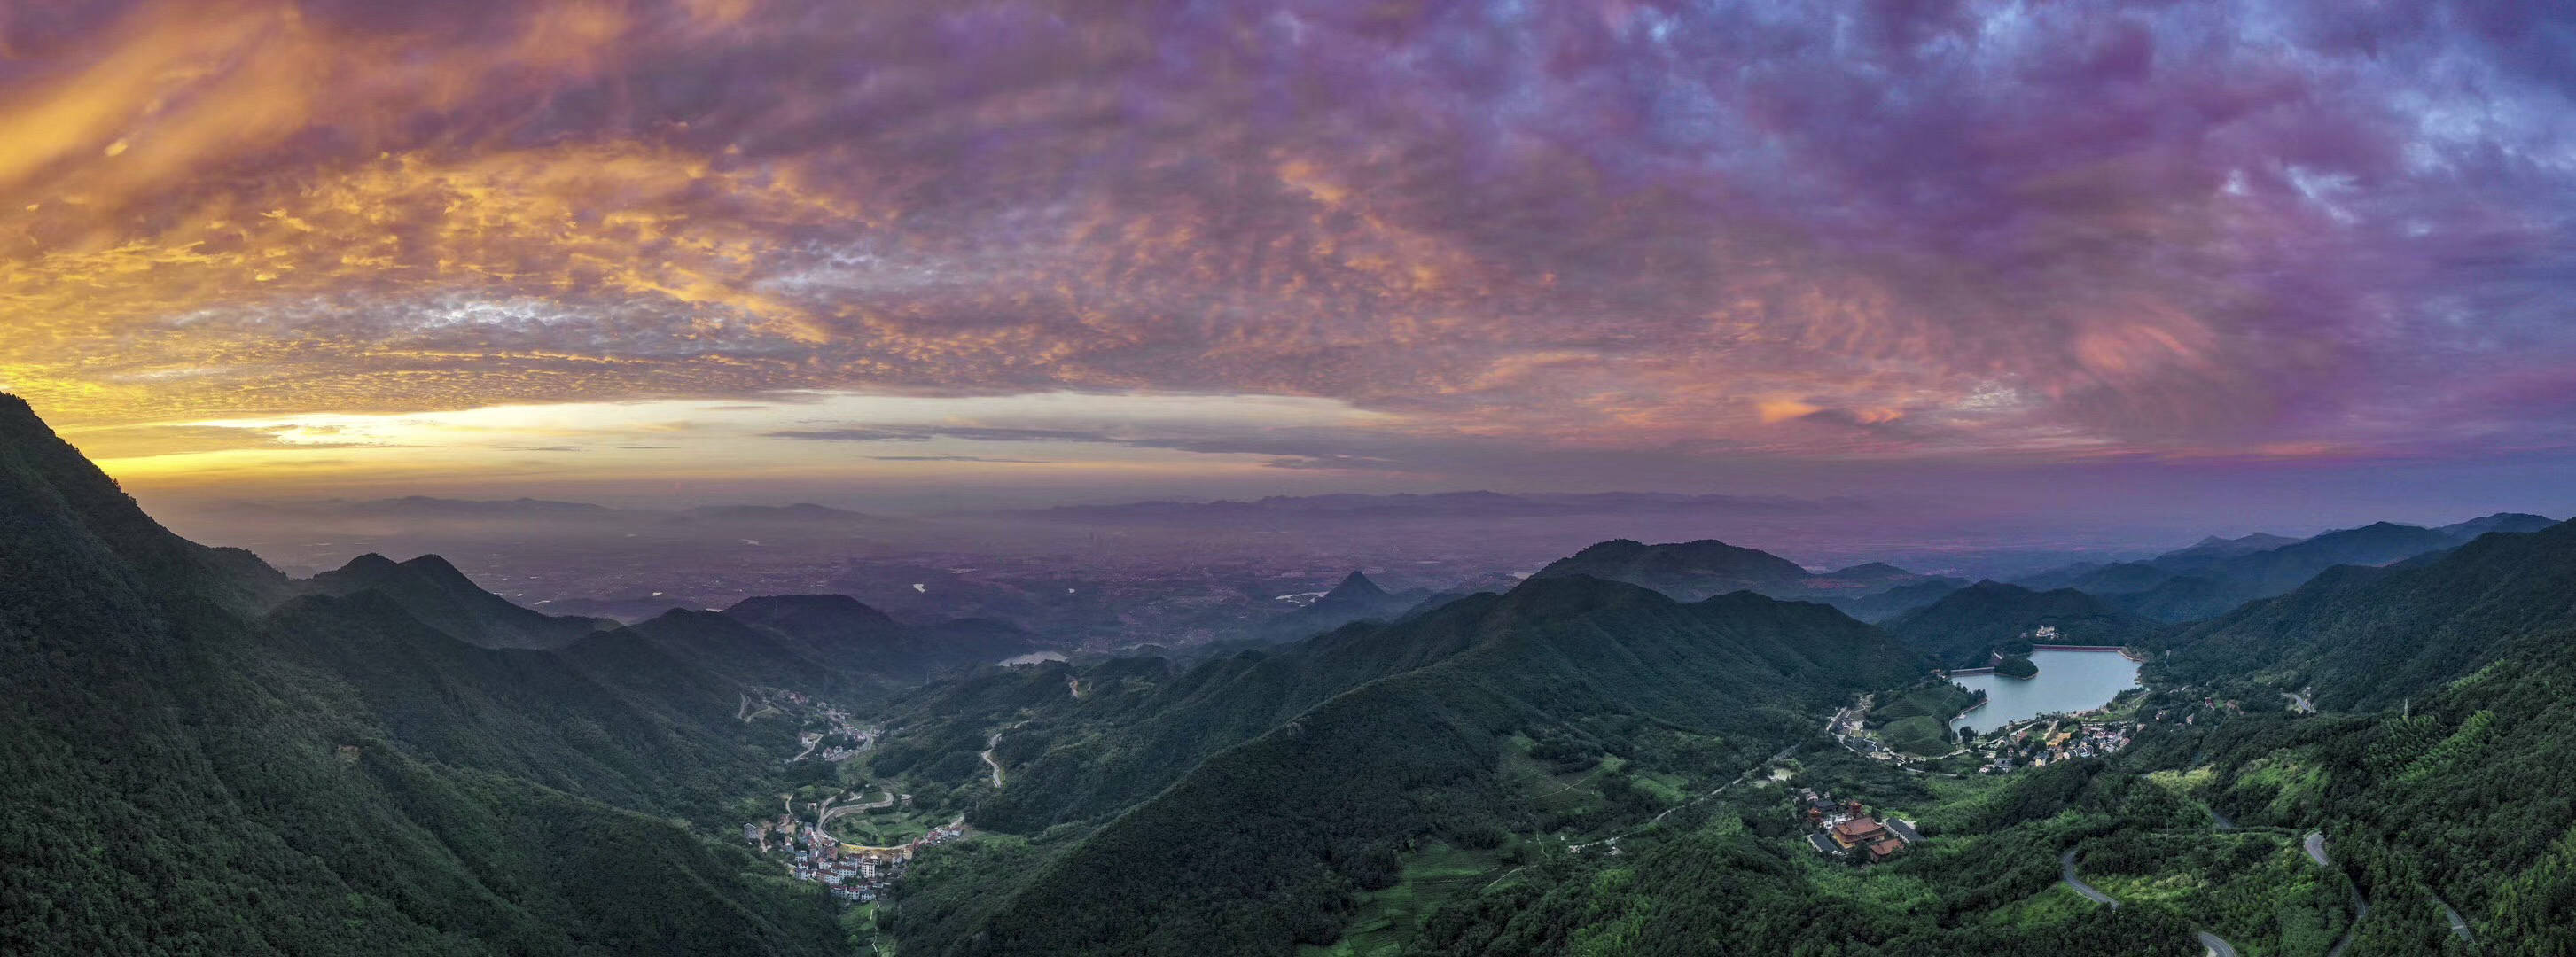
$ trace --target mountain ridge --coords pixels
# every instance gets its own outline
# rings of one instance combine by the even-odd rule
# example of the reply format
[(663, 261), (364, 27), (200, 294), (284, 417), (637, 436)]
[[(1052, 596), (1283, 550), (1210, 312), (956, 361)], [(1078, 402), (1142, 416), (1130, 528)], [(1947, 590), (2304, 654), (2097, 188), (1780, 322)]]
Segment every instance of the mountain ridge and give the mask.
[[(726, 709), (671, 706), (563, 664), (549, 652), (478, 648), (431, 629), (385, 595), (295, 597), (283, 577), (246, 555), (199, 547), (166, 531), (14, 397), (0, 400), (0, 652), (0, 828), (1, 951), (32, 954), (183, 952), (261, 954), (745, 953), (814, 956), (838, 950), (838, 934), (820, 900), (759, 882), (749, 853), (694, 837), (667, 816), (706, 812), (713, 795), (775, 768), (773, 753)], [(586, 737), (581, 723), (627, 732)]]
[[(1304, 656), (1360, 647), (1384, 655), (1429, 641), (1442, 653), (1340, 691), (1255, 737), (1216, 753), (1152, 799), (1123, 813), (1043, 867), (980, 916), (917, 914), (899, 900), (897, 932), (934, 951), (985, 954), (1046, 951), (1147, 954), (1286, 953), (1290, 942), (1329, 942), (1338, 931), (1315, 916), (1341, 880), (1376, 887), (1395, 843), (1463, 827), (1487, 814), (1520, 815), (1489, 792), (1507, 738), (1522, 733), (1559, 734), (1586, 721), (1634, 719), (1642, 734), (1723, 735), (1733, 759), (1750, 763), (1807, 727), (1810, 716), (1865, 686), (1900, 683), (1918, 674), (1916, 660), (1883, 634), (1826, 606), (1738, 593), (1687, 604), (1635, 585), (1566, 574), (1532, 579), (1507, 594), (1472, 596), (1410, 623), (1330, 633), (1299, 647)], [(1215, 916), (1185, 924), (1154, 917), (1169, 910)], [(1157, 835), (1194, 834), (1186, 851)], [(1459, 812), (1424, 812), (1425, 802), (1452, 802)]]

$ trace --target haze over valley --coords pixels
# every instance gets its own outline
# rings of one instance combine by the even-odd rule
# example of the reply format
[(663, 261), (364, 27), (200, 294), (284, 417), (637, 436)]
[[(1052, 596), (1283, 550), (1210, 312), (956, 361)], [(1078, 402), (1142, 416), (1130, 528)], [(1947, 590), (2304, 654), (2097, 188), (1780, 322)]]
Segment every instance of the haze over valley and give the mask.
[(34, 957), (1702, 957), (2388, 957), (2576, 954), (2576, 106), (2576, 7), (2541, 3), (2111, 0), (887, 2), (883, 0), (13, 0), (0, 11), (0, 954)]

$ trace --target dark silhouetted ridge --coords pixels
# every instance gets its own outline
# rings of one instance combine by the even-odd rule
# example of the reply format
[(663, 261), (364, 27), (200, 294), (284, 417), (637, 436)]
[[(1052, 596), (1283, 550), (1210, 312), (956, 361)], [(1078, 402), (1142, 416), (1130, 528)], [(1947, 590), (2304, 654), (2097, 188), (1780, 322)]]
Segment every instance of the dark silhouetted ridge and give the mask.
[(601, 619), (552, 616), (526, 609), (483, 589), (441, 556), (424, 555), (399, 563), (372, 553), (357, 557), (339, 569), (322, 573), (303, 583), (308, 592), (342, 597), (366, 591), (382, 594), (431, 627), (467, 643), (487, 647), (564, 648), (593, 632), (615, 624)]

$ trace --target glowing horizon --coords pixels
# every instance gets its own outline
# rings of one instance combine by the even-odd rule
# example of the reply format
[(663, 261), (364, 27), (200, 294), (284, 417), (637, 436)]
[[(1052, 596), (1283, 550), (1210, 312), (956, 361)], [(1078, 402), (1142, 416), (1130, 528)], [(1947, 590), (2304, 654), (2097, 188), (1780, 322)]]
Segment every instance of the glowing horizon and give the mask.
[[(2141, 477), (2110, 484), (2218, 509), (2222, 480), (2271, 469), (2310, 468), (2342, 485), (2396, 467), (2443, 502), (2558, 494), (2497, 475), (2576, 464), (2576, 326), (2563, 299), (2576, 155), (2561, 13), (2435, 5), (2408, 15), (2302, 2), (1843, 4), (1193, 4), (1188, 6), (820, 4), (805, 0), (555, 0), (418, 7), (351, 0), (19, 4), (0, 20), (0, 388), (23, 396), (120, 479), (149, 492), (246, 495), (467, 486), (466, 468), (505, 486), (822, 483), (1158, 490), (1686, 487), (1747, 492), (2037, 488), (2097, 468), (2205, 478), (2169, 490)], [(654, 441), (649, 416), (697, 427)]]

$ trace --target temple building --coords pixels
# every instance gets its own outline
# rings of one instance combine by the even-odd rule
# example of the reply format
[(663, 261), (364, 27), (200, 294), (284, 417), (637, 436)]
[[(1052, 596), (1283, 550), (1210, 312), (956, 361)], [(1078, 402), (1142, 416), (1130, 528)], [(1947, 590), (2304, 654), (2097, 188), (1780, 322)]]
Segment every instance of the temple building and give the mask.
[(1863, 815), (1834, 824), (1827, 832), (1828, 837), (1838, 846), (1846, 850), (1861, 850), (1871, 862), (1881, 861), (1903, 852), (1907, 845), (1875, 818)]

